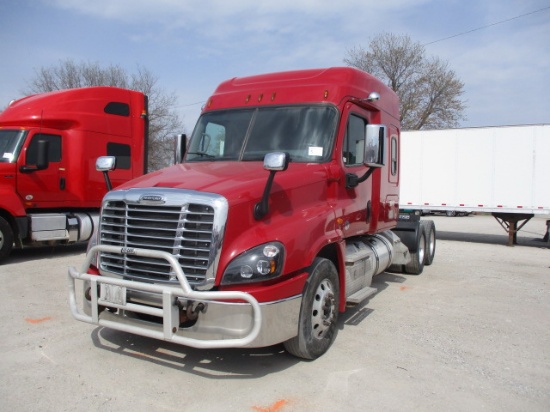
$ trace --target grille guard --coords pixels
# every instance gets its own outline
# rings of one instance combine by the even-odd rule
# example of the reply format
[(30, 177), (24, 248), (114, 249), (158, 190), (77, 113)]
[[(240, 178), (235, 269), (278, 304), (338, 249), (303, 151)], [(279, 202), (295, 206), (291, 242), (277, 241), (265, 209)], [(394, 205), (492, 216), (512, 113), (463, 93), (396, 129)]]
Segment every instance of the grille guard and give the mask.
[[(115, 246), (97, 245), (89, 250), (80, 272), (74, 267), (69, 267), (68, 274), (69, 304), (72, 315), (75, 319), (113, 329), (196, 348), (205, 349), (243, 347), (251, 343), (259, 334), (262, 321), (262, 316), (260, 306), (257, 300), (248, 293), (236, 291), (196, 291), (192, 290), (176, 258), (166, 252), (152, 250), (119, 248)], [(179, 326), (179, 309), (175, 302), (177, 297), (204, 302), (210, 302), (234, 300), (242, 300), (251, 306), (253, 313), (250, 329), (244, 337), (223, 339), (199, 339), (181, 336), (176, 333)], [(177, 277), (180, 287), (146, 283), (95, 275), (86, 274), (93, 258), (99, 252), (105, 252), (122, 254), (129, 253), (139, 256), (165, 259), (170, 265)], [(124, 287), (139, 291), (157, 293), (162, 296), (162, 308), (158, 308), (139, 304), (131, 303), (120, 305), (105, 301), (98, 296), (98, 287), (101, 283)], [(109, 319), (101, 319), (99, 306), (132, 311), (162, 318), (162, 331)], [(91, 316), (83, 312), (78, 305), (76, 294), (76, 280), (91, 282)]]

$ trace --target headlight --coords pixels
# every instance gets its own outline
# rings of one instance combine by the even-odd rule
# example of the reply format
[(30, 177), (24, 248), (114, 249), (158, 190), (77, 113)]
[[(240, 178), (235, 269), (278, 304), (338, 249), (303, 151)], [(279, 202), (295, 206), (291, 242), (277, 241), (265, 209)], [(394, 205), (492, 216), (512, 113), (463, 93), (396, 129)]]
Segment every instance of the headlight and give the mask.
[(282, 273), (284, 258), (284, 248), (282, 244), (278, 242), (271, 242), (253, 248), (243, 253), (234, 259), (228, 266), (224, 273), (221, 284), (247, 283), (262, 281), (276, 277)]

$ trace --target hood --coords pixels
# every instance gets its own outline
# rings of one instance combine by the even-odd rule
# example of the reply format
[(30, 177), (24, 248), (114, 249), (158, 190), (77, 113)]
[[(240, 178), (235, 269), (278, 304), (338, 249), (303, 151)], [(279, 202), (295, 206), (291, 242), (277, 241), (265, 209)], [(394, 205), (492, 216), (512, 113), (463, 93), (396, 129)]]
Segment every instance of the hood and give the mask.
[[(234, 162), (193, 162), (180, 164), (148, 174), (117, 187), (118, 189), (162, 187), (191, 190), (222, 195), (232, 204), (261, 198), (264, 189), (270, 172), (265, 170), (261, 161), (245, 162)], [(308, 184), (310, 180), (316, 181), (326, 178), (325, 167), (320, 164), (291, 163), (286, 171), (277, 173), (272, 190), (272, 194), (282, 190), (287, 190)]]

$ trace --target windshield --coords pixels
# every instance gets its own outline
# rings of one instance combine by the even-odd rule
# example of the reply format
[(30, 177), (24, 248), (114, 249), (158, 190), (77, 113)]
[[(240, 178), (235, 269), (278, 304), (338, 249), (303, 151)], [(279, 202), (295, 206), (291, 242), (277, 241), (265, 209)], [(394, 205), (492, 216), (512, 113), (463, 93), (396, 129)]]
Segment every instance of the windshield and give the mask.
[(262, 161), (266, 153), (278, 151), (287, 152), (292, 162), (324, 162), (329, 160), (338, 117), (336, 108), (329, 106), (293, 106), (289, 107), (267, 107), (248, 109), (238, 109), (210, 112), (201, 116), (193, 134), (186, 157), (186, 161), (239, 160)]
[(0, 130), (0, 162), (7, 163), (15, 162), (26, 135), (28, 131), (20, 130)]

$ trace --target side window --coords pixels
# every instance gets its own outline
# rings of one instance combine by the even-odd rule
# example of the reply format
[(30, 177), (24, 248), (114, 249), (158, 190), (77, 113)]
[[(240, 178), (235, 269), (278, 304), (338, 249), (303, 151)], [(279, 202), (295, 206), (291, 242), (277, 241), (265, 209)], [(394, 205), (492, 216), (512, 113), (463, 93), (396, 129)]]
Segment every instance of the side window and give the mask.
[(350, 115), (347, 128), (343, 156), (344, 164), (348, 166), (359, 165), (363, 163), (365, 135), (367, 120), (355, 115)]
[(131, 169), (131, 149), (129, 145), (116, 143), (107, 143), (107, 156), (116, 156), (116, 169)]
[(51, 162), (61, 162), (61, 135), (55, 135), (38, 133), (33, 136), (30, 144), (27, 150), (26, 159), (27, 165), (36, 165), (37, 161), (38, 153), (38, 141), (48, 141), (48, 160)]
[(117, 102), (110, 102), (105, 106), (104, 111), (105, 113), (110, 114), (127, 117), (130, 115), (130, 109), (128, 104), (127, 103)]
[(398, 149), (397, 140), (396, 136), (392, 136), (391, 139), (391, 172), (392, 176), (396, 176), (398, 171)]

